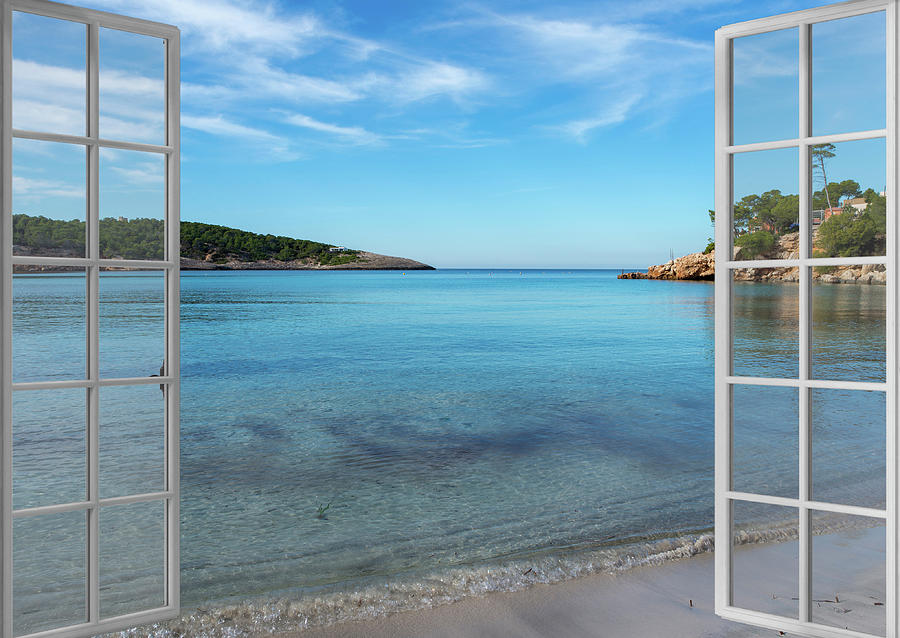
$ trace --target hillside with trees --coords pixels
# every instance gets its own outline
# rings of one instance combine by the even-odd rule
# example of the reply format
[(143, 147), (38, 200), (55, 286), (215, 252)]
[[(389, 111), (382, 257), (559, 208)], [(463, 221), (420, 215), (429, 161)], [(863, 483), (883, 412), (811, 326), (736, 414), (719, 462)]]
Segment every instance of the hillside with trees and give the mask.
[[(349, 250), (332, 251), (333, 246), (319, 242), (282, 236), (258, 234), (224, 226), (193, 222), (181, 222), (181, 257), (216, 264), (231, 262), (257, 262), (261, 261), (292, 262), (304, 260), (320, 265), (329, 266), (351, 264), (359, 259), (359, 251)], [(77, 220), (67, 221), (16, 213), (13, 217), (13, 240), (17, 254), (64, 256), (85, 256), (85, 222)], [(100, 220), (99, 229), (100, 256), (107, 258), (160, 260), (164, 258), (164, 221), (157, 219), (146, 219), (105, 218)]]

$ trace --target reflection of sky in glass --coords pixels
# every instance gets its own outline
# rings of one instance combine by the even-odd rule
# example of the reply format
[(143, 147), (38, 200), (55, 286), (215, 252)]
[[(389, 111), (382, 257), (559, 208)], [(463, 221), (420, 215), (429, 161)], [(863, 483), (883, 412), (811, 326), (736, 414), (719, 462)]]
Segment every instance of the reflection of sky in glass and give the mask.
[[(850, 179), (858, 182), (863, 191), (870, 187), (877, 192), (885, 190), (886, 183), (885, 148), (885, 141), (883, 137), (878, 139), (850, 141), (835, 144), (835, 157), (826, 160), (826, 169), (829, 182), (839, 182)], [(813, 187), (817, 191), (823, 188), (821, 173), (817, 170), (814, 174)]]
[(165, 157), (158, 154), (103, 148), (100, 153), (100, 218), (110, 217), (145, 218), (162, 219), (165, 214)]
[(886, 32), (884, 11), (813, 25), (813, 48), (812, 67), (813, 89), (813, 135), (822, 135), (883, 128), (885, 124), (885, 96)]
[(40, 215), (63, 220), (85, 220), (85, 171), (86, 155), (85, 148), (81, 146), (23, 139), (13, 139), (13, 195), (12, 210), (14, 214)]
[(799, 157), (797, 149), (789, 148), (736, 154), (733, 161), (734, 181), (734, 198), (736, 202), (748, 194), (758, 194), (775, 189), (779, 190), (784, 194), (797, 194), (799, 179)]
[(796, 28), (769, 33), (738, 38), (733, 41), (734, 77), (733, 97), (734, 101), (733, 123), (735, 144), (740, 144), (797, 137), (799, 108), (798, 93), (798, 32)]
[(165, 143), (165, 47), (162, 39), (110, 29), (100, 28), (100, 134), (102, 138), (127, 140), (161, 144)]
[(86, 27), (82, 24), (13, 11), (13, 128), (83, 136), (86, 132), (85, 99), (86, 65), (85, 57)]

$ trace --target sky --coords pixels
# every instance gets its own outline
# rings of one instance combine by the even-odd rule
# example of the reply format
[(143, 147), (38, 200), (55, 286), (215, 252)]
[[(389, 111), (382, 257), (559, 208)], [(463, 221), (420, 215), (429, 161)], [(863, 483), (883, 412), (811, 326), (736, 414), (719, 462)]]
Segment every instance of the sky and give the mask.
[[(84, 6), (174, 24), (182, 31), (182, 219), (232, 226), (255, 232), (287, 235), (420, 260), (441, 268), (553, 268), (642, 267), (702, 249), (713, 232), (706, 211), (713, 206), (713, 37), (715, 29), (729, 23), (826, 4), (810, 0), (479, 1), (83, 0)], [(884, 19), (880, 14), (813, 27), (814, 134), (823, 134), (884, 127)], [(14, 19), (14, 127), (81, 135), (84, 121), (84, 28), (21, 14)], [(100, 38), (101, 137), (163, 144), (162, 45), (152, 38), (104, 30)], [(735, 142), (761, 141), (796, 135), (796, 30), (739, 40), (735, 46)], [(69, 145), (17, 140), (14, 145), (14, 211), (84, 219), (84, 153)], [(161, 217), (163, 168), (158, 156), (106, 149), (100, 159), (101, 216)], [(770, 151), (736, 159), (735, 195), (775, 188), (797, 193), (797, 153)], [(846, 142), (831, 164), (830, 180), (852, 178), (881, 191), (884, 186), (883, 142)]]

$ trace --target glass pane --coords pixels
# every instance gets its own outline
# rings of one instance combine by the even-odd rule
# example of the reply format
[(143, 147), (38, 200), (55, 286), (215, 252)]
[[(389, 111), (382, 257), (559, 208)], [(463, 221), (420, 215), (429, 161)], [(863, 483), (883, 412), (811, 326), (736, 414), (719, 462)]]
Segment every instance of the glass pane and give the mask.
[[(832, 144), (820, 144), (812, 147), (813, 198), (812, 203), (813, 257), (884, 256), (886, 241), (886, 157), (885, 140), (881, 138)], [(862, 276), (862, 266), (817, 270), (817, 274), (827, 274), (841, 278), (854, 280)]]
[(83, 501), (87, 499), (86, 414), (86, 390), (77, 388), (56, 390), (14, 392), (13, 397), (13, 507), (17, 509)]
[(15, 128), (61, 134), (86, 135), (85, 97), (86, 93), (86, 25), (78, 23), (13, 11), (13, 51), (12, 124)]
[(834, 134), (885, 128), (886, 99), (886, 27), (885, 12), (874, 13), (814, 24), (812, 30), (813, 135)]
[(105, 498), (165, 490), (165, 395), (158, 384), (137, 386), (103, 387), (100, 392), (100, 497)]
[(165, 510), (163, 501), (150, 502), (102, 508), (100, 512), (100, 617), (106, 618), (165, 606), (165, 563), (166, 559)]
[(100, 134), (101, 138), (143, 142), (162, 145), (166, 143), (165, 124), (165, 41), (158, 38), (106, 28), (100, 28), (99, 82)]
[(812, 389), (812, 499), (818, 501), (881, 508), (885, 507), (885, 471), (886, 455), (885, 440), (886, 418), (885, 394), (881, 392)]
[(733, 369), (736, 376), (797, 378), (799, 373), (799, 286), (791, 281), (769, 280), (771, 269), (737, 269), (732, 272), (733, 280)]
[(886, 631), (885, 548), (885, 521), (878, 519), (813, 512), (812, 522), (815, 533), (812, 540), (812, 622), (883, 637)]
[(811, 377), (817, 379), (884, 382), (885, 378), (886, 296), (886, 286), (880, 285), (821, 283), (825, 278), (821, 277), (812, 285), (812, 308), (813, 328), (811, 338)]
[(733, 578), (734, 605), (740, 608), (774, 614), (785, 617), (798, 618), (799, 574), (797, 532), (799, 519), (797, 509), (737, 501), (733, 504), (735, 520)]
[(23, 635), (73, 624), (86, 622), (86, 577), (86, 513), (79, 511), (18, 519), (13, 521), (13, 622), (15, 635)]
[(798, 137), (799, 127), (799, 47), (798, 30), (794, 28), (733, 39), (733, 144), (742, 144), (783, 139), (793, 139)]
[(792, 498), (799, 497), (798, 478), (799, 471), (798, 438), (799, 434), (798, 389), (785, 387), (737, 385), (733, 389), (733, 460), (734, 466), (733, 489), (737, 491)]
[(86, 149), (81, 146), (23, 139), (13, 139), (13, 197), (12, 201), (13, 221), (13, 254), (61, 257), (85, 257), (86, 230), (85, 219), (86, 204), (85, 181)]
[(797, 258), (799, 254), (799, 243), (798, 150), (793, 148), (735, 154), (733, 161), (735, 202), (733, 207), (734, 225), (733, 231), (734, 259), (741, 260), (778, 259)]
[(76, 269), (69, 272), (38, 274), (17, 274), (13, 276), (13, 380), (17, 382), (86, 379), (86, 281), (84, 269)]
[(99, 305), (100, 333), (99, 343), (100, 353), (100, 377), (107, 378), (147, 377), (161, 373), (165, 355), (165, 274), (161, 271), (112, 271), (105, 269), (101, 272)]
[(107, 259), (137, 259), (160, 260), (165, 259), (165, 157), (157, 154), (103, 148), (100, 152), (100, 223), (99, 231), (100, 257)]

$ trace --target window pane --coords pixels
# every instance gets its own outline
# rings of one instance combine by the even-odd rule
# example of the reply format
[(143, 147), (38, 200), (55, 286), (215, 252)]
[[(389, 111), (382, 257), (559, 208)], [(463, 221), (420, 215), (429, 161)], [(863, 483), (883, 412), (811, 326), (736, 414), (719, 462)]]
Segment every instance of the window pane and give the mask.
[[(813, 257), (885, 256), (886, 236), (886, 158), (885, 139), (875, 139), (812, 146), (811, 168), (813, 180), (812, 219)], [(872, 268), (867, 268), (864, 274), (862, 265), (844, 268), (817, 269), (816, 276), (828, 275), (853, 281), (862, 276), (870, 280)], [(829, 185), (825, 190), (826, 177)]]
[(69, 272), (34, 274), (17, 274), (13, 276), (13, 380), (17, 382), (86, 379), (86, 281), (84, 269), (74, 268)]
[(100, 225), (99, 229), (100, 257), (106, 259), (164, 260), (165, 256), (165, 157), (158, 154), (108, 149), (100, 149)]
[(874, 13), (814, 24), (812, 30), (813, 135), (835, 134), (884, 128), (886, 99), (886, 27), (885, 12)]
[(165, 396), (158, 384), (146, 385), (101, 388), (100, 396), (100, 497), (105, 498), (165, 490)]
[(165, 41), (158, 38), (101, 27), (100, 32), (99, 84), (100, 134), (101, 138), (143, 142), (162, 145), (166, 143), (165, 124)]
[(884, 382), (885, 378), (886, 296), (886, 286), (880, 285), (825, 283), (814, 282), (812, 289), (812, 308), (813, 328), (811, 337), (811, 377), (817, 379)]
[(798, 618), (799, 576), (797, 533), (799, 520), (797, 510), (793, 508), (735, 501), (733, 506), (735, 523), (733, 569), (733, 579), (734, 605), (740, 608), (774, 614), (790, 618)]
[(87, 499), (86, 471), (86, 390), (77, 389), (14, 392), (13, 400), (13, 508), (18, 509), (83, 501)]
[(86, 232), (85, 217), (86, 205), (85, 182), (86, 149), (81, 146), (23, 139), (13, 139), (13, 255), (61, 257), (85, 257)]
[(886, 609), (885, 572), (885, 521), (878, 519), (813, 512), (812, 522), (815, 533), (812, 540), (812, 618), (813, 622), (878, 636), (885, 636)]
[(794, 28), (733, 39), (733, 139), (735, 144), (797, 138), (799, 130), (799, 49), (798, 30)]
[(799, 286), (795, 283), (778, 280), (768, 281), (767, 269), (737, 269), (732, 272), (733, 280), (733, 373), (738, 376), (797, 378), (799, 373)]
[(733, 490), (782, 497), (799, 498), (798, 479), (799, 469), (798, 443), (798, 425), (799, 421), (798, 404), (799, 392), (797, 388), (765, 386), (735, 385), (733, 389)]
[(100, 617), (107, 618), (165, 606), (165, 573), (166, 555), (165, 510), (163, 502), (155, 501), (128, 505), (104, 507), (100, 511)]
[(799, 175), (798, 150), (793, 148), (735, 154), (733, 159), (734, 181), (733, 231), (734, 259), (741, 260), (778, 259), (797, 258), (799, 254), (799, 204), (798, 191)]
[(102, 270), (100, 278), (100, 297), (99, 302), (100, 336), (99, 340), (100, 356), (100, 377), (107, 378), (145, 377), (160, 374), (165, 356), (165, 276), (163, 271), (116, 271)]
[(840, 390), (812, 389), (812, 500), (880, 508), (885, 507), (885, 465), (886, 459), (885, 436), (886, 410), (884, 393)]
[(13, 520), (13, 614), (14, 635), (21, 635), (86, 622), (86, 577), (86, 513), (78, 511)]
[(13, 11), (13, 59), (12, 116), (14, 128), (61, 134), (86, 135), (85, 97), (86, 93), (86, 25), (63, 20)]

